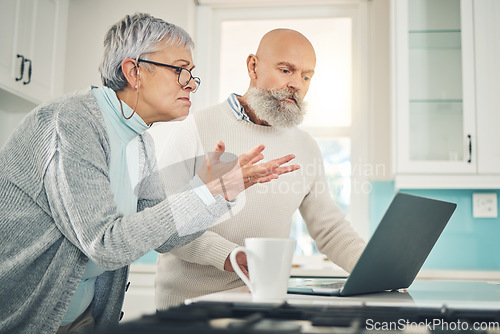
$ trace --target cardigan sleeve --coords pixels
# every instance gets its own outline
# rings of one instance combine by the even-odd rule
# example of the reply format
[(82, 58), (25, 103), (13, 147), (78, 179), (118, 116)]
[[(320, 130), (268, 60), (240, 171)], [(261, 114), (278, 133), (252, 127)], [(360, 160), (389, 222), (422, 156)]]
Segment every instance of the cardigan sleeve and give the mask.
[(205, 206), (192, 189), (187, 188), (183, 191), (169, 196), (158, 204), (135, 214), (125, 216), (117, 212), (110, 186), (107, 159), (109, 146), (105, 137), (98, 133), (103, 125), (86, 117), (88, 113), (72, 113), (70, 117), (60, 112), (55, 119), (54, 134), (50, 141), (54, 148), (53, 154), (47, 165), (44, 181), (44, 189), (47, 195), (51, 213), (55, 222), (61, 233), (86, 255), (105, 270), (114, 270), (129, 264), (153, 249), (167, 251), (188, 243), (218, 220), (228, 209), (226, 202), (220, 195), (213, 205)]
[(162, 186), (162, 181), (159, 173), (155, 156), (154, 145), (152, 138), (148, 133), (146, 133), (140, 136), (140, 142), (141, 146), (139, 150), (139, 160), (140, 164), (139, 169), (139, 175), (141, 175), (141, 180), (136, 187), (136, 192), (138, 195), (137, 211), (141, 211), (146, 208), (151, 207), (163, 201), (166, 197), (165, 192)]

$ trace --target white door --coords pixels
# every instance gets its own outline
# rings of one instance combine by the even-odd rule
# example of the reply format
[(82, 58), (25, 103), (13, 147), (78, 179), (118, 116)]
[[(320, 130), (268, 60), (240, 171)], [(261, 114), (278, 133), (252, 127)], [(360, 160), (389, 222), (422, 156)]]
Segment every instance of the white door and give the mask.
[(2, 31), (0, 43), (0, 86), (17, 95), (38, 104), (60, 93), (63, 63), (67, 10), (67, 0), (7, 0), (2, 3), (2, 10), (0, 14), (0, 27)]
[(57, 4), (55, 0), (30, 0), (26, 1), (34, 9), (28, 12), (31, 17), (26, 27), (30, 30), (24, 42), (25, 52), (27, 58), (25, 71), (26, 71), (24, 82), (27, 94), (40, 102), (52, 97), (53, 71), (53, 63), (56, 39), (55, 31), (57, 22), (56, 17)]
[(16, 85), (16, 78), (21, 79), (21, 68), (22, 58), (17, 58), (17, 41), (16, 37), (18, 33), (17, 27), (18, 25), (18, 16), (19, 10), (18, 6), (19, 0), (6, 0), (2, 2), (2, 9), (0, 13), (0, 83), (4, 88), (11, 89), (15, 89)]

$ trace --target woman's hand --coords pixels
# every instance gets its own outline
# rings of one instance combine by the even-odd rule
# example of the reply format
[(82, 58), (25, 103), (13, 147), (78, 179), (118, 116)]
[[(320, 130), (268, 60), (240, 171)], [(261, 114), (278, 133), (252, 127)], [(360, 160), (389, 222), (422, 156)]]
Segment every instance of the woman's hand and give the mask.
[(219, 141), (216, 146), (213, 153), (207, 155), (205, 163), (198, 173), (198, 175), (208, 188), (214, 197), (220, 194), (228, 201), (234, 200), (238, 194), (257, 183), (265, 183), (278, 178), (280, 175), (300, 169), (299, 165), (281, 166), (295, 158), (294, 154), (290, 154), (267, 162), (256, 164), (264, 158), (262, 151), (265, 149), (264, 145), (259, 145), (238, 157), (228, 161), (221, 161), (221, 157), (225, 152), (225, 146), (223, 142)]

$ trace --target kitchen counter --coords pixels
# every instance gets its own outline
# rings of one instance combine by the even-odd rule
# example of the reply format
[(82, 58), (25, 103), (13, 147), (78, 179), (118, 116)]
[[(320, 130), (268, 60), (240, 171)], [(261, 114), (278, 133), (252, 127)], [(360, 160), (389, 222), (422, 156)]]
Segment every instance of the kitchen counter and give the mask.
[(341, 333), (348, 334), (365, 334), (389, 330), (393, 333), (459, 333), (478, 334), (483, 333), (500, 334), (500, 285), (494, 283), (465, 281), (436, 281), (418, 280), (407, 291), (387, 292), (351, 297), (327, 297), (300, 295), (287, 295), (287, 303), (253, 303), (248, 289), (244, 287), (192, 299), (184, 305), (148, 315), (134, 321), (126, 322), (113, 329), (108, 329), (100, 334), (162, 333), (167, 334), (229, 334), (244, 333), (267, 334)]

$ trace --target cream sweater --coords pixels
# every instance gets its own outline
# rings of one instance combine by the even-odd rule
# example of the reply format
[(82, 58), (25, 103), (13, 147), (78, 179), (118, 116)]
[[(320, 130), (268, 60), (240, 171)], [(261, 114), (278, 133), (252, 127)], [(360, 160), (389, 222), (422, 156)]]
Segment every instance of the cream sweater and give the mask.
[[(183, 160), (179, 157), (184, 156), (186, 162), (201, 153), (199, 144), (205, 152), (211, 152), (219, 139), (225, 143), (227, 152), (239, 155), (258, 144), (265, 144), (264, 161), (271, 160), (291, 153), (297, 156), (292, 162), (301, 166), (300, 170), (282, 176), (277, 180), (264, 184), (258, 184), (250, 188), (238, 199), (239, 203), (233, 209), (234, 213), (232, 217), (213, 227), (189, 244), (159, 256), (155, 286), (155, 298), (156, 308), (160, 310), (182, 303), (185, 299), (242, 286), (243, 283), (234, 272), (226, 272), (223, 268), (226, 258), (235, 247), (244, 244), (244, 239), (250, 237), (270, 237), (289, 238), (292, 216), (298, 208), (306, 223), (309, 233), (315, 241), (318, 249), (335, 263), (350, 272), (353, 268), (365, 246), (364, 240), (356, 233), (332, 199), (324, 176), (323, 163), (319, 149), (313, 138), (305, 132), (297, 128), (286, 129), (258, 125), (236, 119), (227, 101), (194, 114), (176, 126), (181, 135), (168, 138), (168, 147), (177, 147), (177, 152), (165, 152), (161, 126), (150, 132), (157, 143), (157, 153), (163, 153), (163, 158), (159, 157), (161, 166), (165, 164), (165, 159)], [(196, 132), (195, 122), (199, 136)]]

